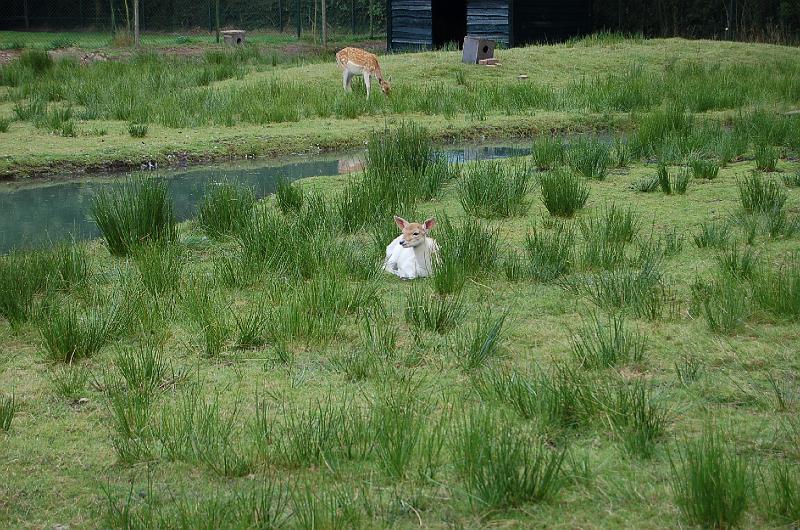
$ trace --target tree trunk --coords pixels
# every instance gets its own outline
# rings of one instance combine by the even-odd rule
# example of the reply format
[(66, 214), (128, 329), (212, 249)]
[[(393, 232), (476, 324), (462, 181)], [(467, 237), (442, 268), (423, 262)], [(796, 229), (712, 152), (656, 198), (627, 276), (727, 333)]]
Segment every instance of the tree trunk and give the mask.
[(301, 0), (295, 0), (296, 4), (296, 36), (299, 41), (301, 34), (302, 27), (301, 14), (301, 6), (300, 4)]
[(216, 39), (216, 43), (220, 42), (220, 4), (219, 0), (215, 0), (215, 19)]
[(129, 8), (128, 0), (124, 0), (125, 13), (126, 19), (126, 25), (127, 35), (130, 35), (131, 30), (131, 26)]
[(110, 9), (110, 13), (111, 17), (110, 16), (111, 24), (111, 29), (112, 35), (117, 32), (116, 31), (116, 26), (115, 15), (114, 2), (113, 0), (109, 0)]
[(322, 21), (321, 19), (322, 31), (322, 43), (323, 49), (327, 49), (327, 25), (326, 6), (327, 0), (321, 0), (321, 15)]
[(278, 0), (277, 6), (278, 10), (278, 24), (279, 32), (283, 32), (283, 13), (282, 4), (281, 0)]
[(140, 46), (140, 32), (139, 9), (139, 0), (133, 0), (134, 16), (134, 46), (138, 49)]
[(369, 6), (368, 4), (369, 14), (369, 25), (370, 39), (374, 38), (374, 9), (373, 0), (369, 0)]
[(25, 28), (28, 29), (30, 28), (29, 14), (28, 5), (28, 0), (24, 0), (23, 4)]

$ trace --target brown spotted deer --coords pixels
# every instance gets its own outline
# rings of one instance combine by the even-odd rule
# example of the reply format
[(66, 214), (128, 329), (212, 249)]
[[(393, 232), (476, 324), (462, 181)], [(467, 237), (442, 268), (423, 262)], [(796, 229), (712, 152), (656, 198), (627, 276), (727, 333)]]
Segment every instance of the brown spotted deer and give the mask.
[(357, 75), (362, 75), (365, 83), (367, 98), (369, 98), (371, 83), (371, 77), (375, 77), (378, 81), (384, 94), (388, 95), (391, 88), (389, 84), (383, 77), (382, 72), (377, 57), (373, 54), (361, 49), (352, 47), (347, 47), (336, 53), (336, 60), (339, 67), (343, 69), (343, 83), (345, 91), (350, 91), (352, 78)]
[(433, 260), (437, 254), (439, 247), (435, 240), (428, 236), (428, 231), (433, 228), (436, 222), (435, 218), (431, 218), (422, 223), (409, 223), (405, 219), (395, 216), (395, 222), (403, 232), (387, 246), (384, 270), (405, 279), (412, 279), (432, 276), (433, 269)]

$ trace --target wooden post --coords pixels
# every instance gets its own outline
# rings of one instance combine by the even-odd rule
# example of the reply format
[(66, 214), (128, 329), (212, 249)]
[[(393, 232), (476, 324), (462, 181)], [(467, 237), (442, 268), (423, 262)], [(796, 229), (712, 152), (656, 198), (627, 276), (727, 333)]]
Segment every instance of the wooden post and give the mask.
[(327, 0), (321, 0), (321, 11), (322, 37), (322, 41), (323, 49), (327, 49), (327, 23), (326, 6)]
[(216, 43), (220, 43), (220, 5), (219, 7), (220, 0), (215, 0), (215, 21), (216, 39)]
[(299, 41), (301, 34), (301, 0), (295, 0), (296, 6), (296, 36)]
[(140, 37), (139, 4), (139, 0), (133, 0), (134, 16), (134, 46), (138, 49), (140, 46)]

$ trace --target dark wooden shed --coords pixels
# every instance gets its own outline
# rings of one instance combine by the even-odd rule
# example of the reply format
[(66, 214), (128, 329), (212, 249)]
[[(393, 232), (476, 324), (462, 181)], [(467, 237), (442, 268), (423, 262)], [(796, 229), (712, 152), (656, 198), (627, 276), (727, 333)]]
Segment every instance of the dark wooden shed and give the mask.
[(592, 28), (592, 0), (388, 0), (387, 45), (391, 50), (437, 48), (450, 43), (462, 44), (465, 35), (484, 37), (493, 39), (507, 46), (518, 46), (531, 43), (563, 41), (571, 37), (588, 33)]

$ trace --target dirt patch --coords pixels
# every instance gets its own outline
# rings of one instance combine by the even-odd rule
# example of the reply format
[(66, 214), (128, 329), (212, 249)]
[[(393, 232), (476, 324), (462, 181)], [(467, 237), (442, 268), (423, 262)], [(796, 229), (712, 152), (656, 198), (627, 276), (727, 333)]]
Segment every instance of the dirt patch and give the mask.
[(18, 50), (5, 50), (0, 52), (0, 65), (7, 64), (18, 58), (21, 52)]

